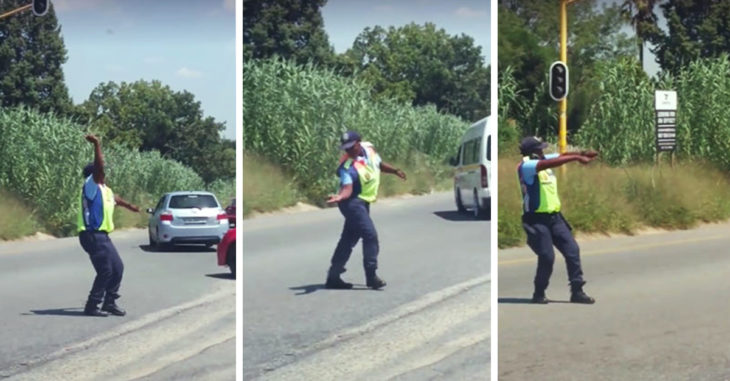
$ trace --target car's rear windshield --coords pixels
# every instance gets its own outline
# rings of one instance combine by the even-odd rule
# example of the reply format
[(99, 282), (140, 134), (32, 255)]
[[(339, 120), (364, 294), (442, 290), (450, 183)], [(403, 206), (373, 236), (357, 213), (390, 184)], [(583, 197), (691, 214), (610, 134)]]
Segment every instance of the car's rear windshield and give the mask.
[(169, 208), (174, 209), (206, 208), (215, 208), (219, 207), (218, 203), (214, 197), (210, 195), (203, 195), (191, 194), (189, 195), (180, 195), (172, 196), (169, 203)]

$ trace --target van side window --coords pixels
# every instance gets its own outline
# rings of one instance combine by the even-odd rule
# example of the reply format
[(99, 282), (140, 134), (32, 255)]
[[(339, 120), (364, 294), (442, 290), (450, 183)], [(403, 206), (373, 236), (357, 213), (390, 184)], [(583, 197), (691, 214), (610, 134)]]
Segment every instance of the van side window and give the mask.
[(462, 151), (463, 151), (462, 156), (462, 165), (467, 165), (471, 164), (472, 156), (472, 149), (473, 145), (471, 140), (464, 143)]
[(480, 139), (473, 139), (464, 143), (463, 148), (463, 159), (462, 161), (463, 165), (467, 165), (474, 164), (479, 162), (480, 144)]

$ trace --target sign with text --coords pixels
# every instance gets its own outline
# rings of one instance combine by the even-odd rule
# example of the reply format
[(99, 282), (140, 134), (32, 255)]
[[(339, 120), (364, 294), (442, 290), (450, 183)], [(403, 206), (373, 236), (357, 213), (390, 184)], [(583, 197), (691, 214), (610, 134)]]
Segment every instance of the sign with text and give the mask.
[(666, 151), (674, 151), (676, 148), (676, 123), (677, 101), (677, 96), (676, 91), (665, 91), (657, 90), (655, 94), (656, 136), (656, 146), (657, 152)]

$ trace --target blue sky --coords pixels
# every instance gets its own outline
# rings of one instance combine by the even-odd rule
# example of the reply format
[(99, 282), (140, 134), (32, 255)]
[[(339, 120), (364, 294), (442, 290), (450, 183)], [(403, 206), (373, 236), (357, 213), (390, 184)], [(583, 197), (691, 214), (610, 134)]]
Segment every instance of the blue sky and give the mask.
[(490, 54), (490, 0), (467, 0), (459, 1), (425, 0), (329, 0), (322, 10), (326, 32), (337, 53), (342, 53), (351, 47), (356, 37), (367, 27), (378, 25), (385, 27), (392, 26), (401, 26), (413, 22), (421, 25), (427, 22), (432, 22), (439, 28), (443, 28), (449, 35), (458, 35), (465, 34), (475, 39), (475, 44), (482, 47), (482, 54), (485, 58), (485, 64), (489, 64)]
[(76, 104), (83, 102), (100, 82), (126, 82), (159, 80), (176, 91), (188, 90), (200, 102), (204, 114), (227, 124), (223, 136), (235, 140), (236, 75), (235, 70), (235, 19), (234, 0), (160, 0), (153, 1), (135, 0), (52, 0), (68, 53), (68, 59), (63, 68), (70, 94)]

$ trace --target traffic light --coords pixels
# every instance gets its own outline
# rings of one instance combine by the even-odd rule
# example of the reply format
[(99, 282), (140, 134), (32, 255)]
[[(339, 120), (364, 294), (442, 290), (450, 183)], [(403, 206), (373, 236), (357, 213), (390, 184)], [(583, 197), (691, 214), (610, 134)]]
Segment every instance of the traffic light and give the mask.
[(32, 7), (32, 12), (37, 16), (42, 16), (46, 14), (48, 10), (49, 0), (33, 0)]
[(549, 73), (549, 88), (550, 97), (556, 101), (560, 101), (568, 95), (569, 86), (568, 79), (569, 78), (567, 65), (561, 61), (556, 61), (550, 66)]

